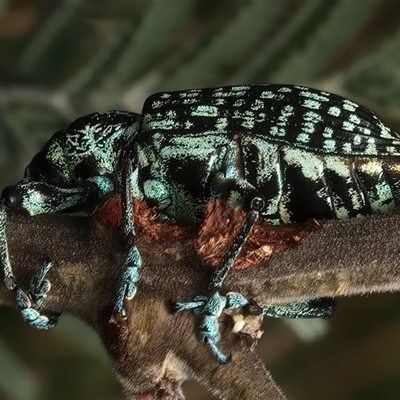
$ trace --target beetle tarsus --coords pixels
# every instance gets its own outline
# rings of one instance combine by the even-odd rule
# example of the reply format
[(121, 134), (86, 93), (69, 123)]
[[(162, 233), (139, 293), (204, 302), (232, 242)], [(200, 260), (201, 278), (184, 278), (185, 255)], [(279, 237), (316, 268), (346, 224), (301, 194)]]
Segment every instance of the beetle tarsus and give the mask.
[(30, 285), (29, 294), (27, 294), (21, 289), (17, 289), (16, 304), (24, 319), (28, 324), (35, 328), (47, 330), (55, 327), (61, 314), (57, 313), (41, 314), (40, 310), (42, 305), (43, 300), (50, 290), (51, 286), (50, 281), (45, 278), (50, 269), (54, 266), (54, 263), (50, 261), (46, 261), (36, 277), (32, 277)]
[(248, 300), (238, 293), (232, 292), (229, 293), (225, 296), (221, 296), (218, 292), (214, 292), (210, 297), (204, 296), (196, 296), (192, 302), (182, 303), (176, 303), (174, 307), (176, 312), (178, 312), (192, 309), (195, 314), (203, 316), (200, 325), (199, 338), (200, 342), (207, 343), (210, 347), (212, 352), (216, 357), (220, 364), (226, 364), (231, 358), (226, 356), (218, 349), (217, 344), (219, 342), (220, 338), (218, 323), (218, 319), (222, 312), (227, 309), (235, 309), (240, 308), (248, 304)]
[(136, 284), (139, 278), (138, 270), (138, 266), (128, 266), (122, 275), (117, 294), (117, 300), (114, 307), (114, 313), (115, 313), (124, 318), (126, 318), (126, 313), (123, 306), (125, 300), (131, 300), (136, 293), (137, 288)]

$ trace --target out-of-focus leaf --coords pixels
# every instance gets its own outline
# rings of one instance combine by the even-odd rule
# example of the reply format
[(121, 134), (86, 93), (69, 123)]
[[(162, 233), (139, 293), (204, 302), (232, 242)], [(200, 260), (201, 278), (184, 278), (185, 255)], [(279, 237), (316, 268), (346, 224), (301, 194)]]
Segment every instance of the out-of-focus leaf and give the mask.
[(32, 373), (13, 351), (9, 344), (0, 339), (0, 395), (2, 391), (6, 397), (13, 400), (27, 400), (34, 399), (38, 389), (38, 384)]

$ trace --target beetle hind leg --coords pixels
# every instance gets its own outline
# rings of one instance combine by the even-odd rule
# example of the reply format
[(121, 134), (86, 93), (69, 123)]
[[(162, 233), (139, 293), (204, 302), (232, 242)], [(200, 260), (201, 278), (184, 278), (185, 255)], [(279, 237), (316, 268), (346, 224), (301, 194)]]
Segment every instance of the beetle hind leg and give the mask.
[(17, 291), (16, 302), (18, 310), (20, 311), (25, 321), (35, 328), (48, 330), (53, 328), (57, 324), (60, 314), (61, 313), (51, 313), (47, 315), (40, 312), (42, 305), (44, 299), (50, 290), (51, 286), (50, 280), (46, 279), (47, 274), (54, 265), (54, 263), (50, 261), (46, 261), (39, 272), (39, 274), (31, 279), (29, 291), (27, 295), (22, 289), (18, 288)]
[(219, 340), (218, 323), (218, 318), (225, 309), (233, 309), (242, 307), (248, 303), (247, 299), (237, 293), (230, 293), (225, 296), (220, 295), (219, 291), (226, 276), (240, 252), (253, 227), (260, 217), (260, 214), (265, 205), (264, 199), (257, 196), (251, 201), (250, 210), (245, 219), (240, 230), (220, 265), (212, 276), (209, 287), (208, 296), (196, 296), (191, 303), (178, 303), (174, 306), (176, 311), (180, 311), (192, 309), (197, 314), (202, 314), (203, 318), (200, 327), (199, 339), (203, 342), (208, 343), (212, 351), (221, 364), (226, 363), (230, 359), (218, 350), (217, 345)]

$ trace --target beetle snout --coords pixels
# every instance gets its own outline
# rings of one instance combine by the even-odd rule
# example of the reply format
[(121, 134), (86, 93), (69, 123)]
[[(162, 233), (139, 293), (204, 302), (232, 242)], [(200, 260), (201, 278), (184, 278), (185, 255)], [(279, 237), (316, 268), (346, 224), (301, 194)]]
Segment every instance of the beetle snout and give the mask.
[(11, 209), (20, 209), (22, 208), (23, 198), (22, 194), (17, 185), (11, 185), (3, 189), (2, 196), (1, 195), (2, 202), (5, 206)]

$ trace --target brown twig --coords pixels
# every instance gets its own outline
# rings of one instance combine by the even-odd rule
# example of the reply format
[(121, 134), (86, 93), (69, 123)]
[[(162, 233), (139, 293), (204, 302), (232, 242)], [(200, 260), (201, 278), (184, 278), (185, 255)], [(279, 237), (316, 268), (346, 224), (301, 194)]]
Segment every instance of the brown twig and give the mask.
[[(69, 312), (85, 320), (101, 337), (113, 363), (115, 372), (128, 399), (182, 399), (181, 384), (185, 379), (196, 379), (218, 398), (231, 399), (283, 399), (284, 397), (258, 357), (252, 350), (259, 335), (260, 317), (247, 316), (244, 328), (238, 334), (232, 315), (223, 314), (220, 323), (222, 337), (220, 348), (226, 354), (232, 354), (232, 361), (223, 366), (219, 365), (206, 345), (199, 343), (196, 336), (199, 319), (189, 312), (174, 314), (171, 310), (172, 301), (189, 301), (193, 296), (206, 293), (207, 285), (212, 269), (206, 265), (199, 255), (196, 241), (173, 237), (157, 242), (140, 241), (138, 245), (144, 261), (137, 296), (126, 304), (128, 321), (109, 320), (115, 298), (115, 288), (122, 269), (125, 249), (119, 236), (115, 231), (91, 218), (51, 215), (28, 218), (10, 214), (7, 226), (11, 262), (22, 288), (27, 288), (30, 277), (36, 273), (41, 262), (46, 258), (56, 261), (58, 265), (48, 274), (53, 286), (45, 302), (45, 311)], [(400, 290), (400, 270), (398, 230), (400, 216), (392, 215), (328, 222), (311, 233), (291, 249), (283, 251), (276, 250), (267, 262), (229, 274), (221, 291), (236, 290), (262, 304), (282, 303), (309, 298)], [(0, 292), (0, 304), (14, 304), (16, 296), (3, 288)]]

